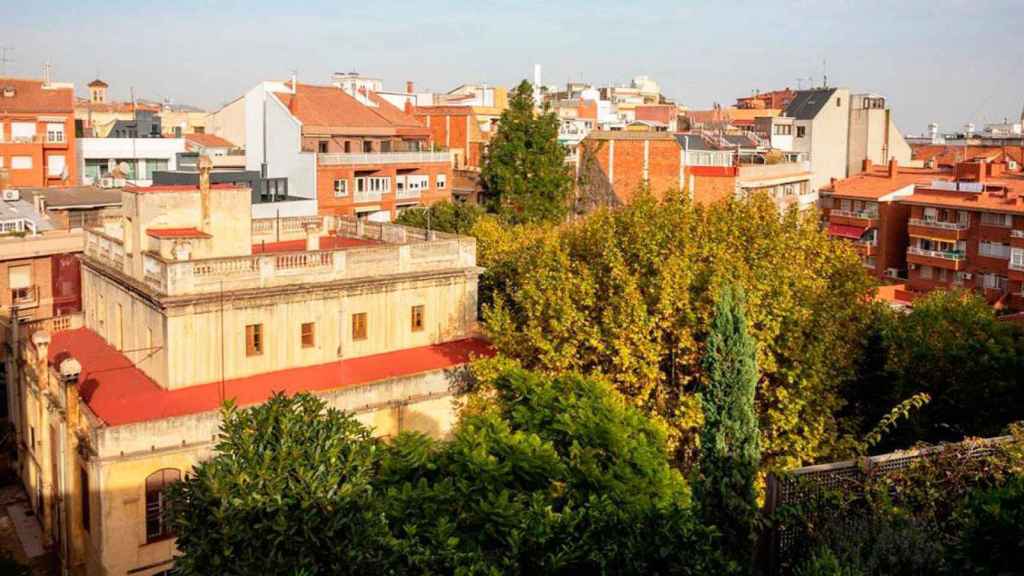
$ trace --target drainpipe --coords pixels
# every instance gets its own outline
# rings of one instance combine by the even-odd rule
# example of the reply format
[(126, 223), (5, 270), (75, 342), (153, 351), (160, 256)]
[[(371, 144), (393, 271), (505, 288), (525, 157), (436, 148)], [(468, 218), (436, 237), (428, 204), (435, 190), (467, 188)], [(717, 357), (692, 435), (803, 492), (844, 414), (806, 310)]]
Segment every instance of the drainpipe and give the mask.
[[(65, 411), (64, 434), (61, 435), (60, 459), (60, 470), (61, 494), (67, 494), (69, 485), (68, 476), (69, 461), (73, 463), (73, 453), (69, 451), (68, 447), (73, 445), (72, 437), (76, 429), (79, 410), (77, 387), (81, 366), (79, 362), (73, 357), (68, 357), (60, 363), (59, 368), (61, 391), (63, 396)], [(60, 528), (63, 535), (61, 539), (64, 559), (62, 571), (65, 576), (70, 574), (70, 567), (73, 562), (71, 556), (72, 548), (70, 540), (69, 527), (72, 521), (68, 512), (70, 508), (68, 499), (62, 496), (62, 522)]]

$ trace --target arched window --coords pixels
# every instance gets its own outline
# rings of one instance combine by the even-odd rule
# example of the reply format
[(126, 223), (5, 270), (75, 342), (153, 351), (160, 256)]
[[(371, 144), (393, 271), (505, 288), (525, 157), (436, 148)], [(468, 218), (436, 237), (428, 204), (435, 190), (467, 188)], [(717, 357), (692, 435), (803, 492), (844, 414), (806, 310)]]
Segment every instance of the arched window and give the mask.
[(166, 517), (167, 502), (164, 490), (173, 483), (180, 481), (181, 473), (178, 469), (166, 468), (158, 471), (147, 477), (145, 484), (146, 512), (146, 536), (147, 542), (158, 540), (172, 536), (171, 530)]

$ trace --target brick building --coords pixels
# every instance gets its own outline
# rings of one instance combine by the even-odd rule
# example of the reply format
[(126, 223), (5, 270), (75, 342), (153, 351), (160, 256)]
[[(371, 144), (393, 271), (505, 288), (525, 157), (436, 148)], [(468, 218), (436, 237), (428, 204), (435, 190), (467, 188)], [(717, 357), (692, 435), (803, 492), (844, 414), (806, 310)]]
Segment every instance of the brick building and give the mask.
[(783, 90), (778, 90), (766, 92), (759, 92), (747, 97), (737, 98), (736, 104), (736, 108), (743, 109), (785, 109), (795, 97), (797, 93), (788, 87)]
[(12, 187), (41, 187), (73, 185), (78, 183), (75, 150), (74, 90), (72, 85), (35, 80), (0, 77), (0, 171), (7, 171), (6, 185)]
[(488, 131), (482, 129), (480, 120), (472, 106), (426, 106), (416, 107), (412, 112), (416, 119), (429, 130), (432, 146), (451, 152), (455, 169), (479, 169), (488, 143), (492, 134), (490, 125), (486, 124)]

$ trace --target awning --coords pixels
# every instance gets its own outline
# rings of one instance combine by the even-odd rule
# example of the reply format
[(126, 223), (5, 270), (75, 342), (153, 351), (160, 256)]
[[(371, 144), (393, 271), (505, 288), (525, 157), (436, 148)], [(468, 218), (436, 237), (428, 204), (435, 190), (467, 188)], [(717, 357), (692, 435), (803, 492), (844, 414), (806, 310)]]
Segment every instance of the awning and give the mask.
[(828, 232), (830, 236), (836, 236), (855, 240), (859, 239), (869, 227), (856, 226), (834, 223), (830, 223), (829, 226)]

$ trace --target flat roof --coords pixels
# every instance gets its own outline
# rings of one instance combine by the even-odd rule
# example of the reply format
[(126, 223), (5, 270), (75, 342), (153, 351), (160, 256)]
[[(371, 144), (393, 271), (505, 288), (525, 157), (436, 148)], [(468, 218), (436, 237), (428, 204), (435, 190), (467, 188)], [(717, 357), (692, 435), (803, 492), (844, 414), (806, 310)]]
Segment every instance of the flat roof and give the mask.
[(114, 426), (144, 422), (217, 410), (225, 399), (232, 399), (241, 407), (265, 402), (273, 393), (323, 392), (354, 387), (410, 375), (452, 368), (466, 363), (476, 356), (490, 357), (495, 352), (483, 339), (472, 338), (415, 348), (266, 373), (172, 390), (161, 388), (128, 358), (105, 342), (98, 334), (86, 328), (54, 332), (49, 349), (49, 361), (54, 367), (71, 355), (83, 366), (77, 385), (78, 394), (95, 415), (107, 425)]
[(953, 175), (949, 170), (899, 167), (896, 176), (891, 179), (888, 174), (888, 166), (873, 166), (868, 172), (863, 172), (839, 181), (822, 189), (830, 192), (834, 197), (872, 200), (876, 200), (891, 193), (911, 185), (928, 184), (939, 178)]

